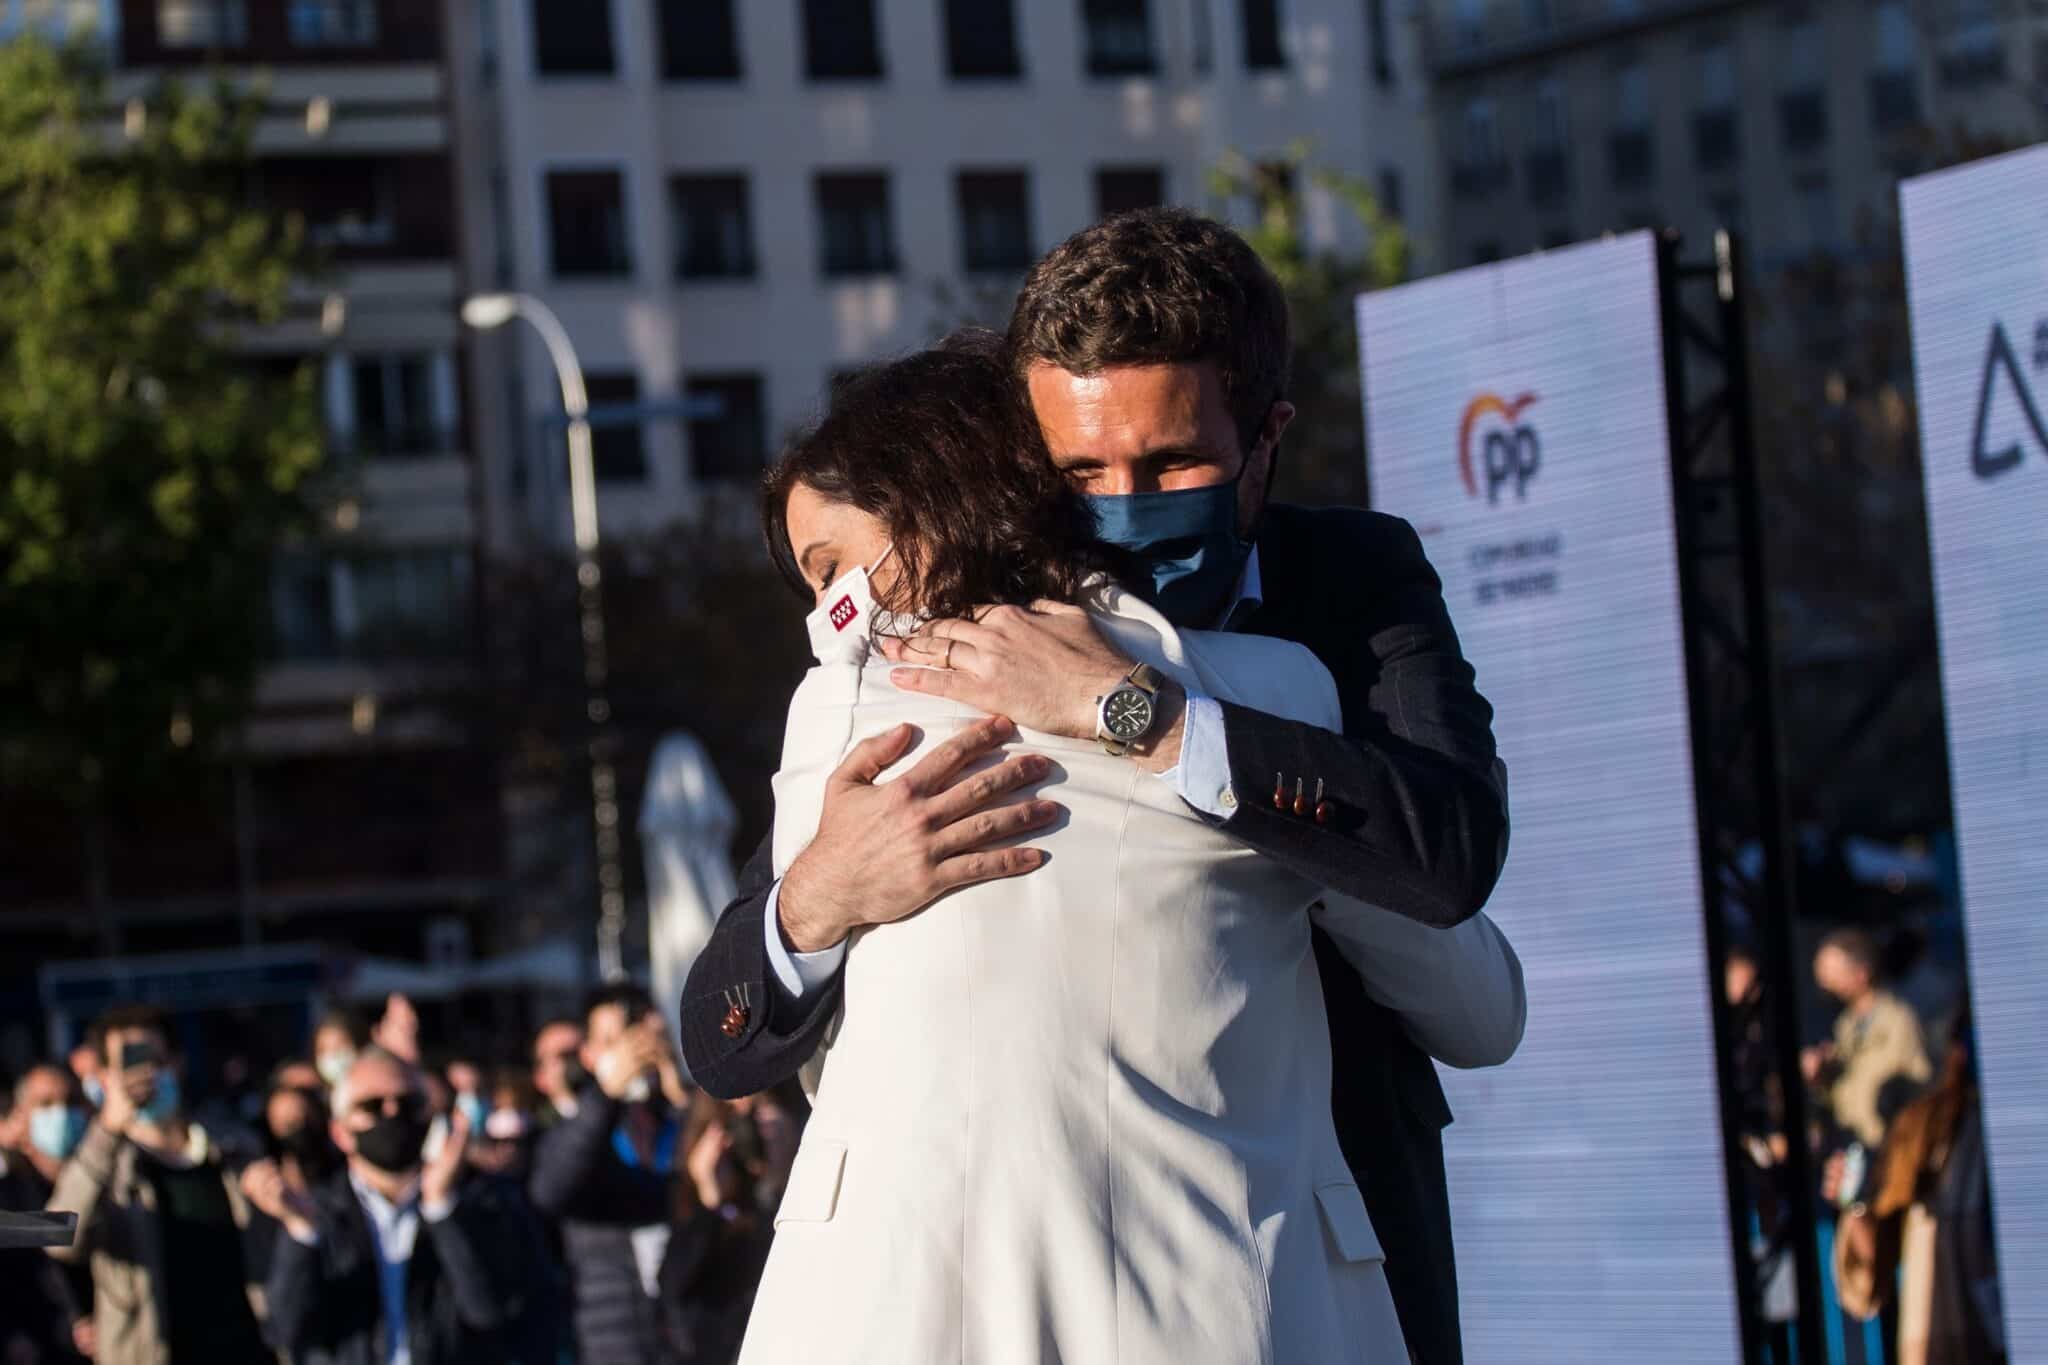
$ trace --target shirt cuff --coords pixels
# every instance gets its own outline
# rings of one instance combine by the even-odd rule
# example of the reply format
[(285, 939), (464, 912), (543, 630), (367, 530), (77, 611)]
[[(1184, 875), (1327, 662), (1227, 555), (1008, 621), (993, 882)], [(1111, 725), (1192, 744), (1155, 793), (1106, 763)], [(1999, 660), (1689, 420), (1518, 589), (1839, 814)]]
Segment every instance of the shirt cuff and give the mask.
[(423, 1222), (431, 1224), (444, 1221), (451, 1216), (456, 1203), (456, 1196), (452, 1194), (445, 1199), (434, 1202), (422, 1202), (419, 1208), (420, 1216)]
[(766, 901), (764, 930), (768, 960), (777, 980), (790, 997), (798, 998), (828, 982), (841, 966), (847, 946), (844, 940), (825, 949), (809, 953), (795, 952), (785, 944), (779, 925), (778, 912), (780, 879), (772, 886)]
[(1177, 766), (1161, 776), (1170, 777), (1179, 796), (1191, 807), (1213, 817), (1227, 820), (1234, 812), (1238, 801), (1232, 789), (1221, 702), (1191, 691), (1186, 696), (1181, 755)]
[(320, 1241), (317, 1228), (309, 1228), (304, 1233), (289, 1224), (283, 1224), (284, 1228), (291, 1240), (304, 1247), (312, 1248), (320, 1245)]

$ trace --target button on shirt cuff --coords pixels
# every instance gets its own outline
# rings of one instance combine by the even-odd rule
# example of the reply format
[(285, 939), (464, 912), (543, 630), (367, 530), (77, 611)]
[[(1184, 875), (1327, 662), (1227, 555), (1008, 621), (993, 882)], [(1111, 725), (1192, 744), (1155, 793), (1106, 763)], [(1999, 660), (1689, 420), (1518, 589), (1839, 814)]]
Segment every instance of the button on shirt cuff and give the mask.
[(778, 982), (792, 998), (798, 998), (822, 986), (839, 970), (846, 952), (846, 941), (812, 953), (793, 952), (784, 942), (779, 923), (778, 912), (780, 884), (779, 879), (770, 890), (765, 907), (765, 941), (768, 960)]
[(1186, 697), (1180, 763), (1162, 776), (1172, 781), (1179, 796), (1194, 809), (1219, 819), (1228, 819), (1236, 809), (1236, 797), (1232, 790), (1222, 708), (1218, 700), (1190, 691)]

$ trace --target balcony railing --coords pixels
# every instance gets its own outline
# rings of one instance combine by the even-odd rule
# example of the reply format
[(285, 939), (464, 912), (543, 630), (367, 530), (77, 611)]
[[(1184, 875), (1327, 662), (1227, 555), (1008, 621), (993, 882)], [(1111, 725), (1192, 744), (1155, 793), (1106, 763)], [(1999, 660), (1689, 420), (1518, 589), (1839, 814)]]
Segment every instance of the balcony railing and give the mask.
[(1870, 78), (1869, 87), (1873, 127), (1880, 132), (1891, 132), (1916, 125), (1921, 121), (1916, 77), (1911, 71), (1878, 72)]
[(330, 435), (328, 447), (338, 461), (352, 464), (368, 460), (416, 460), (453, 453), (460, 450), (460, 434), (452, 427), (429, 423), (418, 423), (384, 427), (337, 431)]
[(1526, 154), (1524, 162), (1524, 180), (1529, 199), (1536, 203), (1547, 203), (1563, 198), (1570, 190), (1570, 180), (1566, 153), (1562, 147), (1552, 147), (1532, 150)]
[(121, 64), (129, 67), (209, 65), (213, 63), (279, 65), (438, 62), (444, 51), (438, 6), (411, 0), (195, 0), (130, 1), (121, 5)]
[(1786, 93), (1779, 96), (1778, 107), (1782, 141), (1788, 150), (1797, 152), (1815, 150), (1828, 139), (1827, 109), (1824, 90), (1813, 89)]
[(1693, 119), (1693, 133), (1695, 160), (1700, 170), (1711, 172), (1730, 168), (1741, 158), (1737, 115), (1733, 109), (1696, 112)]

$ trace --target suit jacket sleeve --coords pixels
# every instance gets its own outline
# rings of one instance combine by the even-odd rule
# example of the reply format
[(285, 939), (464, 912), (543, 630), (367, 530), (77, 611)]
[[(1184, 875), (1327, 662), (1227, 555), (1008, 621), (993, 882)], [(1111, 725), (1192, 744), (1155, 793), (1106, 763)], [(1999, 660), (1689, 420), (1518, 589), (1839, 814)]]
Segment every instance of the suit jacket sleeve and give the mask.
[(1451, 928), (1437, 929), (1334, 894), (1312, 910), (1312, 918), (1331, 938), (1344, 958), (1359, 975), (1369, 998), (1398, 1015), (1404, 1034), (1433, 1058), (1457, 1069), (1503, 1065), (1519, 1046), (1526, 1025), (1526, 995), (1520, 962), (1504, 935), (1483, 912)]
[(475, 1331), (495, 1331), (523, 1317), (541, 1281), (536, 1263), (538, 1247), (522, 1205), (499, 1190), (487, 1188), (480, 1179), (458, 1197), (448, 1218), (422, 1224), (421, 1235), (429, 1237), (463, 1324)]
[[(790, 1079), (813, 1054), (839, 1003), (840, 979), (836, 977), (798, 999), (787, 994), (767, 961), (764, 919), (767, 900), (773, 884), (771, 840), (765, 840), (740, 873), (737, 898), (726, 907), (687, 976), (680, 1011), (683, 1056), (697, 1085), (718, 1098), (738, 1098)], [(743, 1006), (744, 1019), (734, 1035), (725, 1031), (735, 1001)]]
[(325, 1240), (335, 1234), (328, 1220), (322, 1218), (318, 1225), (323, 1244), (306, 1246), (279, 1229), (265, 1286), (266, 1315), (266, 1337), (281, 1351), (295, 1357), (306, 1351), (314, 1336), (316, 1307), (323, 1299), (326, 1257)]
[[(1342, 735), (1223, 701), (1225, 740), (1236, 806), (1225, 826), (1233, 836), (1331, 890), (1435, 926), (1455, 925), (1478, 911), (1489, 897), (1504, 861), (1508, 835), (1505, 774), (1494, 753), (1490, 706), (1477, 690), (1444, 603), (1440, 581), (1408, 523), (1377, 514), (1346, 511), (1312, 527), (1286, 528), (1291, 552), (1309, 566), (1297, 584), (1266, 579), (1273, 596), (1259, 623), (1310, 646), (1337, 680), (1344, 716)], [(1319, 784), (1329, 805), (1324, 823), (1312, 814)], [(1300, 816), (1292, 808), (1297, 787), (1311, 809)]]

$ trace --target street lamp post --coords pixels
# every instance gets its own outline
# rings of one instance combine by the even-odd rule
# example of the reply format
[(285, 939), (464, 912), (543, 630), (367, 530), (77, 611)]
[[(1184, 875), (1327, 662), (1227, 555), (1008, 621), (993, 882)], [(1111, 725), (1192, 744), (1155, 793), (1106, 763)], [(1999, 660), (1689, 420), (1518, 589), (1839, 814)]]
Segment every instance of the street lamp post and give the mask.
[(578, 603), (584, 662), (585, 706), (599, 892), (597, 947), (600, 972), (606, 981), (623, 979), (624, 889), (617, 782), (612, 757), (607, 651), (598, 548), (599, 534), (588, 401), (582, 369), (569, 338), (556, 315), (541, 300), (522, 293), (492, 293), (473, 296), (462, 304), (461, 319), (472, 328), (488, 331), (521, 316), (533, 325), (546, 345), (558, 379), (567, 420), (572, 520), (577, 562)]

